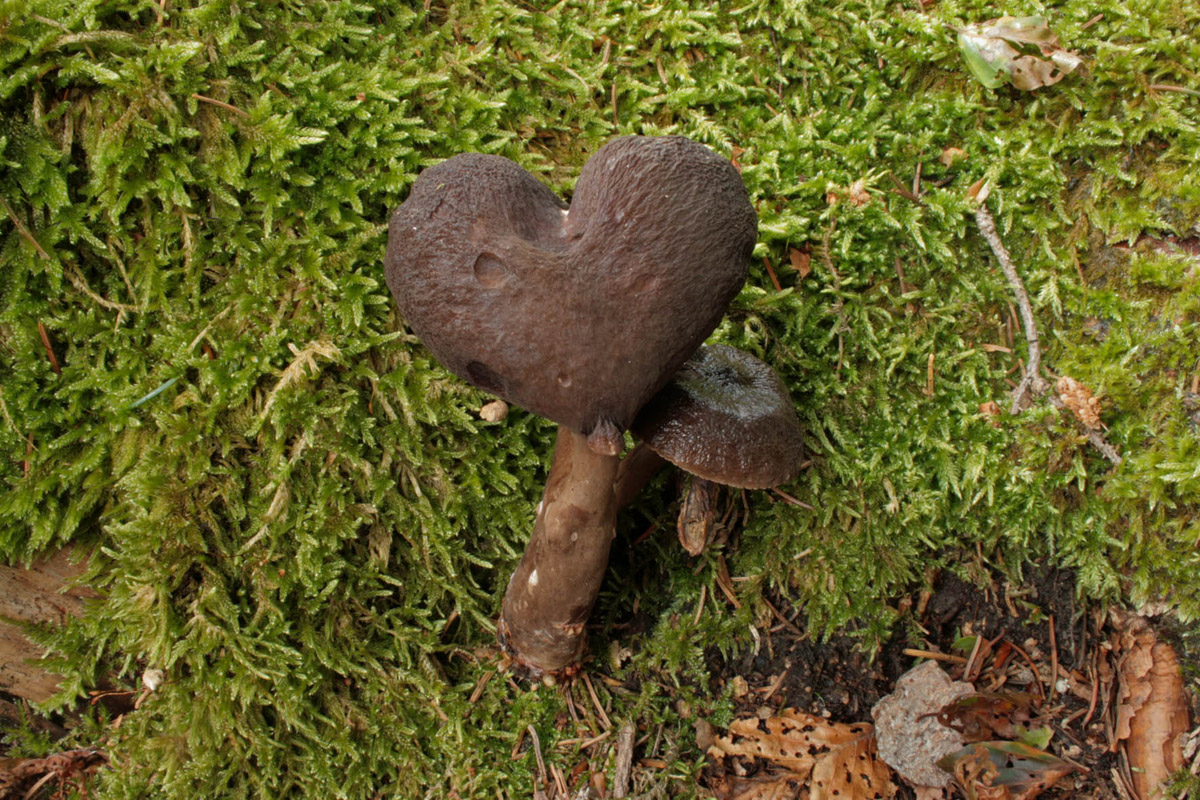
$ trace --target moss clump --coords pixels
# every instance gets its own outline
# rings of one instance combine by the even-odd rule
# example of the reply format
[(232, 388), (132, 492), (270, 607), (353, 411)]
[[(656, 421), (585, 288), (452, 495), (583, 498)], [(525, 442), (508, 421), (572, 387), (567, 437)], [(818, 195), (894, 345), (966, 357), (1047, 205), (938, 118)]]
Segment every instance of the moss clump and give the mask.
[[(635, 654), (610, 670), (644, 678), (639, 693), (608, 696), (611, 713), (679, 733), (669, 774), (688, 775), (697, 756), (654, 679), (706, 703), (704, 648), (742, 648), (765, 586), (804, 604), (814, 625), (880, 638), (900, 615), (886, 604), (938, 564), (959, 568), (978, 557), (1013, 570), (1035, 558), (1078, 567), (1081, 592), (1101, 599), (1165, 597), (1188, 620), (1200, 615), (1196, 390), (1197, 266), (1140, 238), (1194, 237), (1199, 208), (1197, 97), (1183, 91), (1200, 56), (1189, 5), (1153, 0), (1026, 4), (1010, 13), (1046, 13), (1064, 44), (1087, 58), (1088, 72), (1036, 93), (983, 89), (964, 71), (950, 26), (996, 15), (982, 2), (748, 2), (725, 8), (581, 1), (551, 8), (491, 0), (465, 4), (194, 2), (8, 0), (0, 11), (0, 450), (0, 556), (15, 563), (69, 540), (96, 547), (90, 579), (106, 600), (53, 640), (67, 675), (60, 705), (110, 672), (133, 686), (145, 667), (165, 669), (169, 682), (120, 725), (78, 731), (112, 753), (101, 796), (528, 796), (533, 754), (507, 757), (530, 724), (553, 746), (562, 698), (491, 680), (474, 703), (471, 691), (494, 665), (492, 618), (532, 520), (551, 440), (547, 426), (517, 410), (499, 425), (476, 419), (482, 396), (445, 373), (395, 319), (381, 274), (386, 218), (422, 167), (468, 149), (510, 156), (566, 194), (587, 155), (616, 133), (684, 133), (737, 160), (761, 219), (755, 271), (714, 338), (756, 352), (785, 375), (809, 431), (814, 463), (789, 490), (815, 511), (750, 495), (748, 524), (728, 562), (745, 602), (740, 611), (710, 602), (696, 622), (697, 593), (719, 596), (715, 555), (698, 573), (668, 541), (622, 542), (597, 615), (596, 651), (616, 640)], [(996, 421), (978, 406), (1003, 401), (1024, 349), (1003, 278), (970, 220), (966, 188), (983, 177), (993, 184), (991, 208), (1035, 300), (1049, 366), (1098, 392), (1109, 439), (1126, 457), (1117, 469), (1089, 449), (1077, 424), (1047, 407)], [(618, 627), (637, 607), (642, 633)], [(920, 203), (903, 194), (919, 171)], [(939, 159), (951, 147), (967, 155), (947, 166)], [(670, 514), (651, 496), (642, 513)]]

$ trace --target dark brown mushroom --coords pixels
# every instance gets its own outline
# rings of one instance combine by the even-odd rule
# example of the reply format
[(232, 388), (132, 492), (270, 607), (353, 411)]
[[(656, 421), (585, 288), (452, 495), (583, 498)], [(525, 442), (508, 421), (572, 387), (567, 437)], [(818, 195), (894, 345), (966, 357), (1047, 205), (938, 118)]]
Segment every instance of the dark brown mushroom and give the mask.
[[(630, 501), (665, 460), (693, 475), (690, 492), (711, 498), (703, 481), (739, 488), (763, 489), (789, 482), (799, 473), (803, 452), (801, 427), (783, 380), (770, 366), (746, 352), (724, 345), (701, 346), (664, 388), (642, 408), (631, 429), (642, 441), (624, 460), (619, 469), (615, 487), (619, 507)], [(684, 529), (688, 509), (685, 501), (679, 528), (681, 542), (694, 555), (700, 552), (704, 538)]]
[(500, 624), (502, 638), (518, 662), (535, 672), (555, 673), (577, 662), (585, 643), (583, 628), (602, 581), (615, 520), (613, 484), (626, 429), (644, 403), (656, 394), (709, 334), (744, 281), (756, 234), (756, 217), (736, 168), (707, 148), (683, 137), (633, 137), (617, 138), (599, 149), (583, 168), (569, 209), (547, 188), (512, 161), (483, 154), (460, 155), (424, 171), (391, 219), (386, 263), (388, 284), (408, 324), (447, 368), (478, 387), (557, 422), (561, 426), (552, 466), (529, 546), (509, 584)]
[(788, 392), (779, 375), (768, 365), (748, 353), (726, 345), (701, 346), (672, 379), (640, 412), (632, 427), (633, 432), (662, 457), (693, 475), (729, 486), (754, 489), (769, 488), (790, 481), (798, 474), (803, 452), (801, 428)]

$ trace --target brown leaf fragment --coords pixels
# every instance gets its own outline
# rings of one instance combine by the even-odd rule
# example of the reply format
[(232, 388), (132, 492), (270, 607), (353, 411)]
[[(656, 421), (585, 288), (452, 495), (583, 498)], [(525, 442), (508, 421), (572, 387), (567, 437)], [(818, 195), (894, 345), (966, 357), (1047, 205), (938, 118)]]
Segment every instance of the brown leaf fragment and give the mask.
[(783, 709), (778, 715), (764, 719), (753, 717), (735, 720), (729, 727), (728, 735), (717, 737), (707, 752), (713, 764), (706, 772), (707, 784), (720, 800), (832, 800), (836, 798), (861, 798), (865, 800), (883, 800), (895, 794), (888, 766), (878, 759), (872, 725), (864, 723), (853, 724), (837, 723), (793, 709)]
[(809, 253), (795, 248), (789, 248), (789, 259), (794, 270), (798, 273), (801, 280), (807, 277), (811, 272), (811, 257)]
[(1007, 81), (1019, 89), (1029, 91), (1056, 83), (1082, 64), (1082, 59), (1074, 53), (1062, 48), (1044, 17), (1034, 16), (1017, 18), (1006, 16), (983, 23), (967, 26), (959, 30), (959, 46), (973, 74), (986, 86), (993, 89)]
[(1113, 618), (1123, 629), (1117, 636), (1117, 650), (1124, 653), (1119, 662), (1119, 683), (1116, 734), (1117, 739), (1124, 742), (1131, 769), (1134, 786), (1140, 796), (1147, 799), (1164, 797), (1157, 788), (1173, 772), (1183, 766), (1183, 741), (1189, 728), (1189, 707), (1177, 655), (1170, 644), (1160, 641), (1145, 618), (1114, 611)]
[(989, 420), (989, 424), (998, 428), (1001, 424), (1000, 418), (1002, 413), (1000, 406), (995, 401), (988, 401), (979, 404), (978, 408), (979, 412)]
[(1045, 752), (1017, 742), (995, 741), (972, 744), (938, 762), (943, 768), (953, 773), (955, 781), (969, 800), (1033, 800), (1063, 777), (1077, 770), (1076, 766)]
[(939, 159), (942, 164), (947, 167), (951, 167), (956, 161), (967, 159), (967, 154), (965, 150), (955, 147), (946, 147), (942, 152)]
[(1102, 426), (1099, 416), (1100, 402), (1086, 386), (1067, 376), (1063, 376), (1057, 382), (1056, 389), (1063, 404), (1088, 428), (1094, 430), (1099, 430)]
[(866, 189), (866, 179), (858, 179), (848, 187), (847, 192), (848, 199), (856, 206), (863, 206), (871, 203), (872, 197)]
[(680, 543), (689, 554), (695, 556), (700, 555), (716, 539), (718, 531), (717, 504), (719, 484), (693, 476), (688, 481), (677, 520), (677, 532)]
[(978, 742), (995, 739), (1017, 739), (1031, 719), (1031, 710), (1035, 699), (1034, 695), (1023, 692), (997, 692), (993, 693), (976, 693), (960, 698), (942, 709), (936, 716), (940, 723), (961, 733), (967, 742)]

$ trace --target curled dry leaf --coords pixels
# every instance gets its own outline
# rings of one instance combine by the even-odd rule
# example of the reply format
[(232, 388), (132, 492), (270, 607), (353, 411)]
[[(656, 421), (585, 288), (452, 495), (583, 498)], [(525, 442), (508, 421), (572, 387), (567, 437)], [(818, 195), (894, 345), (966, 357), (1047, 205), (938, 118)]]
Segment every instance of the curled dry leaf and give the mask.
[(1032, 716), (1032, 708), (1036, 699), (1031, 693), (1011, 692), (980, 692), (965, 696), (944, 707), (936, 716), (940, 723), (961, 733), (966, 742), (977, 742), (999, 738), (1016, 739), (1025, 734)]
[(826, 199), (827, 204), (834, 205), (843, 200), (859, 207), (869, 204), (872, 200), (872, 196), (867, 189), (867, 179), (860, 178), (847, 187), (836, 186), (827, 190)]
[(695, 556), (700, 555), (718, 537), (717, 504), (720, 485), (694, 476), (688, 480), (677, 521), (677, 532), (680, 543), (689, 554)]
[(1075, 771), (1078, 767), (1048, 753), (1017, 742), (995, 741), (973, 744), (939, 761), (940, 766), (953, 774), (955, 781), (969, 800), (1033, 800), (1063, 777)]
[(996, 88), (1007, 82), (1022, 90), (1032, 90), (1056, 83), (1083, 63), (1079, 56), (1062, 48), (1044, 17), (1034, 16), (1017, 18), (1004, 16), (981, 24), (967, 26), (959, 30), (959, 46), (973, 75), (988, 88)]
[(1099, 417), (1100, 405), (1099, 401), (1086, 386), (1069, 377), (1065, 376), (1057, 380), (1056, 389), (1063, 404), (1089, 429), (1097, 430), (1101, 428), (1102, 424)]
[(882, 800), (893, 797), (895, 792), (887, 765), (878, 759), (872, 725), (866, 723), (852, 724), (837, 723), (793, 709), (784, 709), (776, 716), (761, 720), (755, 717), (736, 720), (731, 724), (727, 735), (718, 737), (707, 752), (714, 765), (706, 772), (708, 784), (720, 800), (760, 800), (856, 798), (863, 800)]
[(789, 249), (789, 258), (792, 266), (796, 271), (801, 279), (806, 278), (811, 272), (811, 254), (793, 247)]
[(989, 419), (989, 423), (994, 427), (1000, 427), (1000, 418), (1002, 411), (999, 405), (993, 401), (989, 401), (979, 404), (978, 409), (980, 413)]
[(1113, 620), (1121, 629), (1117, 636), (1117, 651), (1123, 654), (1119, 661), (1119, 688), (1117, 712), (1116, 737), (1125, 743), (1135, 788), (1141, 797), (1148, 799), (1162, 797), (1157, 788), (1174, 771), (1183, 766), (1183, 740), (1188, 730), (1189, 707), (1177, 655), (1170, 644), (1160, 641), (1144, 617), (1113, 611)]
[(958, 161), (963, 160), (967, 158), (967, 154), (965, 150), (955, 147), (945, 147), (939, 159), (944, 166), (949, 167)]

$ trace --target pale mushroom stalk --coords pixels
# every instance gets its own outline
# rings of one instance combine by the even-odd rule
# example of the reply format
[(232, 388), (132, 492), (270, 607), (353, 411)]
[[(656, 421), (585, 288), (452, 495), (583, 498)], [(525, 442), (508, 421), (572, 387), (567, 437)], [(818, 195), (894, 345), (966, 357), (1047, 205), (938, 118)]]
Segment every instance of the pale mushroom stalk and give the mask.
[(620, 456), (597, 454), (586, 437), (560, 426), (556, 442), (552, 464), (529, 544), (508, 584), (499, 627), (503, 643), (521, 666), (531, 673), (555, 673), (578, 662), (586, 642), (585, 625), (601, 586), (614, 534), (617, 508), (614, 484)]

